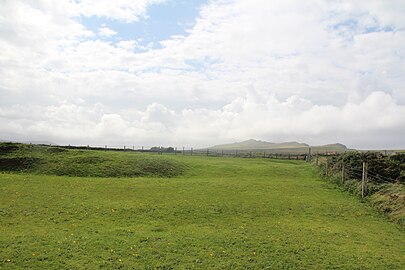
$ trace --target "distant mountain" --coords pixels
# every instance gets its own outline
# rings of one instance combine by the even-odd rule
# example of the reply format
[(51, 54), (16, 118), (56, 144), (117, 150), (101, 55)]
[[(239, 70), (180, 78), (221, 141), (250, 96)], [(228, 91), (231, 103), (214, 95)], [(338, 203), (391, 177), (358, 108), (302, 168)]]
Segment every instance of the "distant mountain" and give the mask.
[(241, 142), (237, 142), (229, 144), (226, 144), (216, 145), (208, 148), (212, 149), (231, 150), (236, 150), (255, 149), (266, 149), (271, 148), (271, 147), (276, 144), (273, 143), (262, 141), (252, 139)]
[(345, 145), (338, 143), (334, 143), (336, 144), (329, 144), (321, 146), (311, 146), (311, 149), (313, 153), (319, 152), (317, 153), (328, 152), (342, 152), (352, 150), (354, 149), (348, 149)]
[(292, 142), (274, 143), (263, 141), (251, 139), (245, 141), (232, 143), (230, 144), (215, 145), (215, 146), (208, 148), (211, 149), (232, 150), (250, 150), (254, 149), (256, 150), (263, 149), (277, 149), (284, 148), (282, 149), (291, 148), (308, 148), (308, 145), (304, 143)]
[(309, 146), (307, 143), (291, 142), (275, 143), (257, 140), (251, 139), (245, 141), (228, 144), (214, 145), (216, 146), (209, 147), (209, 149), (214, 150), (238, 150), (242, 151), (251, 150), (268, 150), (269, 152), (290, 153), (307, 153), (310, 147), (312, 152), (312, 153), (335, 152), (343, 152), (348, 150), (346, 146), (339, 143), (320, 146)]

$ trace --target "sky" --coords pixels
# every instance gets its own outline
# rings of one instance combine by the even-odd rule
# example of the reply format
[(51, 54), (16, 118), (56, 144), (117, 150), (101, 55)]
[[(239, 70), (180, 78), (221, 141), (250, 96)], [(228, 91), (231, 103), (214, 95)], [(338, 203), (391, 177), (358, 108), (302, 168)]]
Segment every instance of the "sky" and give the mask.
[(85, 145), (202, 147), (245, 140), (250, 138), (274, 142), (295, 141), (318, 145), (338, 142), (357, 149), (405, 149), (405, 15), (405, 0), (360, 0), (356, 1), (334, 0), (127, 0), (1, 0), (0, 5), (0, 139), (19, 141), (49, 141), (59, 144)]

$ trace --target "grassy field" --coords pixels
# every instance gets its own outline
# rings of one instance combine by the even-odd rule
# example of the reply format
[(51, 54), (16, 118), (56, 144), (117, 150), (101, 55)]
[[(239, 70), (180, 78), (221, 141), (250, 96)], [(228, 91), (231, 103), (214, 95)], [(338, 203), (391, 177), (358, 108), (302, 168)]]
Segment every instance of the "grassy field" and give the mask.
[[(158, 164), (170, 164), (177, 173), (158, 178), (159, 173), (147, 173), (145, 177), (72, 177), (51, 175), (58, 171), (46, 170), (46, 154), (42, 153), (36, 155), (43, 158), (41, 164), (22, 173), (10, 172), (0, 173), (0, 269), (405, 269), (405, 233), (398, 225), (391, 223), (366, 204), (320, 180), (314, 168), (300, 161), (288, 161), (255, 159), (144, 155), (136, 153), (109, 153), (89, 151), (79, 153), (83, 156), (98, 156), (107, 159), (109, 164), (116, 158), (122, 162), (132, 158), (135, 165), (146, 158)], [(85, 163), (81, 168), (72, 157), (71, 162), (86, 172), (82, 167), (92, 167), (83, 175), (90, 175), (97, 165)], [(62, 164), (65, 158), (52, 156)], [(69, 155), (64, 152), (57, 155)]]

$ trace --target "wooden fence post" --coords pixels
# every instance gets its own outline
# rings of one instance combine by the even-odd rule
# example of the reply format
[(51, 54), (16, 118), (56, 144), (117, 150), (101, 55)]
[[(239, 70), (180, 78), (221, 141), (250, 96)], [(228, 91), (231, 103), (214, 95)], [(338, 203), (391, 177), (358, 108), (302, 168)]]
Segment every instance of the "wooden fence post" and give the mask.
[(191, 148), (191, 157), (193, 154), (193, 148)]
[(326, 160), (326, 166), (325, 173), (327, 177), (328, 175), (328, 160)]
[(185, 152), (185, 148), (183, 147), (182, 153), (184, 156)]
[(320, 165), (319, 164), (319, 159), (317, 154), (316, 159), (316, 166)]
[(343, 162), (342, 164), (341, 179), (343, 185), (345, 181), (345, 167)]
[(222, 149), (221, 154), (222, 158), (224, 155), (224, 151)]
[(209, 156), (209, 149), (207, 147), (207, 150), (206, 155)]
[(367, 163), (365, 162), (363, 162), (363, 166), (362, 181), (362, 198), (364, 198), (367, 194)]
[(252, 152), (250, 152), (250, 158), (252, 158)]

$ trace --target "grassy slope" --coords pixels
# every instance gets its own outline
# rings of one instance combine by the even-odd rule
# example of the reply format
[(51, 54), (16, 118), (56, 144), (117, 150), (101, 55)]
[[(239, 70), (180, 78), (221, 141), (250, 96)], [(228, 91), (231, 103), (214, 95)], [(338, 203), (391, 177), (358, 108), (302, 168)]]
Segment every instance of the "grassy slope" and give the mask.
[(146, 176), (171, 177), (181, 175), (185, 169), (182, 163), (172, 159), (168, 159), (164, 156), (135, 153), (135, 152), (100, 151), (78, 150), (69, 150), (57, 147), (16, 144), (5, 144), (0, 143), (0, 171), (20, 171), (37, 174), (68, 176), (101, 177), (123, 177)]
[(82, 178), (16, 174), (0, 174), (0, 269), (30, 268), (37, 269), (144, 269), (197, 268), (238, 269), (242, 268), (259, 269), (267, 268), (272, 269), (401, 269), (405, 264), (405, 233), (396, 225), (389, 222), (379, 215), (371, 207), (319, 180), (313, 168), (299, 162), (253, 159), (191, 157), (173, 156), (169, 159), (187, 163), (186, 175), (170, 178)]

